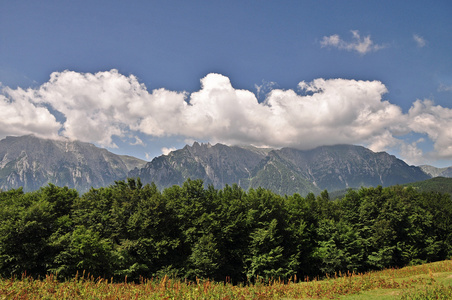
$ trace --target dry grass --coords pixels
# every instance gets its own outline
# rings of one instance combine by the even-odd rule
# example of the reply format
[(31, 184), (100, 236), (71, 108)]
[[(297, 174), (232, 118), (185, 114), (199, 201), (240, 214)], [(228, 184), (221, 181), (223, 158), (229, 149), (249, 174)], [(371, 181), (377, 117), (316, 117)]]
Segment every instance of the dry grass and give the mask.
[(0, 280), (0, 299), (224, 299), (363, 299), (391, 299), (395, 298), (410, 299), (451, 299), (438, 297), (452, 297), (452, 260), (445, 261), (399, 269), (391, 269), (361, 274), (350, 273), (344, 274), (335, 274), (323, 280), (310, 280), (306, 278), (302, 283), (295, 279), (285, 283), (276, 279), (266, 283), (260, 282), (234, 286), (228, 283), (213, 282), (208, 280), (199, 280), (192, 282), (178, 280), (167, 277), (160, 279), (144, 279), (139, 283), (113, 283), (109, 280), (82, 275), (65, 282), (58, 281), (54, 275), (48, 275), (45, 279), (39, 280), (24, 276), (19, 279), (12, 278)]

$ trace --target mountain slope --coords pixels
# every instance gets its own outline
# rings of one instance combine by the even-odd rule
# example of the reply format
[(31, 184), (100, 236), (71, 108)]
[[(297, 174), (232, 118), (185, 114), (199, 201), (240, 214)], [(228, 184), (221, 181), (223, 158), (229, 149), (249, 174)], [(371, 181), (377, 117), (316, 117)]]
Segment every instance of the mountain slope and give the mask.
[(254, 168), (266, 155), (266, 151), (256, 148), (245, 148), (234, 146), (230, 147), (222, 144), (217, 144), (213, 146), (209, 144), (200, 144), (196, 142), (191, 146), (186, 146), (182, 149), (173, 151), (167, 155), (163, 155), (154, 159), (141, 169), (136, 169), (130, 172), (128, 176), (135, 177), (140, 177), (143, 182), (154, 182), (160, 188), (165, 188), (176, 184), (180, 186), (187, 178), (196, 179), (202, 179), (205, 184), (211, 184), (217, 188), (221, 188), (226, 184), (230, 184), (237, 183), (242, 186), (242, 181), (249, 179)]
[(300, 150), (289, 148), (268, 151), (250, 147), (244, 148), (236, 146), (201, 144), (195, 142), (191, 147), (187, 146), (180, 150), (173, 151), (168, 155), (161, 156), (146, 164), (145, 168), (133, 170), (128, 176), (139, 177), (145, 182), (155, 182), (158, 187), (163, 188), (176, 184), (182, 184), (187, 178), (198, 179), (203, 179), (205, 184), (213, 184), (217, 189), (227, 184), (237, 183), (245, 189), (260, 187), (268, 188), (279, 194), (288, 194), (299, 193), (304, 195), (310, 192), (317, 193), (322, 190), (326, 189), (330, 191), (363, 186), (387, 186), (423, 180), (431, 178), (419, 168), (408, 165), (401, 160), (384, 152), (375, 153), (368, 149), (358, 146), (347, 145), (325, 146), (310, 150)]
[(206, 185), (212, 184), (217, 189), (236, 183), (244, 189), (263, 187), (283, 195), (297, 193), (304, 195), (310, 192), (317, 193), (325, 189), (331, 191), (364, 186), (387, 186), (424, 180), (431, 177), (418, 167), (410, 166), (395, 157), (384, 152), (376, 153), (363, 147), (348, 145), (325, 146), (310, 150), (300, 150), (289, 148), (277, 149), (264, 149), (247, 146), (230, 146), (219, 144), (214, 145), (197, 143), (158, 157), (147, 163), (134, 157), (117, 155), (88, 143), (84, 143), (76, 141), (39, 139), (33, 136), (9, 137), (0, 141), (0, 189), (16, 188), (23, 186), (26, 191), (35, 190), (48, 183), (75, 188), (82, 192), (92, 187), (105, 186), (127, 177), (140, 177), (144, 184), (153, 182), (161, 189), (175, 185), (181, 185), (187, 178), (203, 180)]
[(383, 152), (376, 153), (366, 148), (360, 146), (346, 145), (337, 145), (333, 146), (324, 146), (309, 150), (299, 150), (288, 148), (282, 148), (279, 155), (298, 167), (299, 172), (311, 181), (322, 190), (326, 189), (332, 191), (347, 188), (366, 186), (387, 186), (428, 179), (430, 177), (417, 167), (409, 166), (404, 162), (396, 157)]
[(25, 191), (35, 190), (50, 182), (60, 186), (67, 186), (81, 191), (85, 191), (92, 187), (106, 186), (116, 180), (125, 178), (131, 168), (143, 166), (145, 162), (135, 158), (116, 155), (104, 149), (99, 148), (91, 144), (77, 141), (41, 139), (30, 135), (19, 137), (7, 137), (0, 141), (0, 189), (6, 189), (24, 187)]
[(252, 177), (250, 181), (249, 187), (255, 188), (260, 187), (264, 187), (270, 189), (274, 192), (282, 195), (298, 193), (302, 195), (305, 195), (310, 192), (317, 194), (321, 192), (321, 189), (312, 182), (302, 173), (298, 167), (291, 162), (281, 157), (281, 151), (271, 151), (268, 155), (253, 171)]
[(439, 177), (435, 177), (427, 180), (410, 183), (403, 185), (404, 186), (410, 186), (417, 190), (417, 191), (424, 192), (432, 192), (447, 193), (452, 195), (452, 178)]
[(439, 168), (428, 165), (423, 165), (419, 166), (424, 172), (432, 177), (448, 177), (448, 178), (452, 177), (452, 167)]

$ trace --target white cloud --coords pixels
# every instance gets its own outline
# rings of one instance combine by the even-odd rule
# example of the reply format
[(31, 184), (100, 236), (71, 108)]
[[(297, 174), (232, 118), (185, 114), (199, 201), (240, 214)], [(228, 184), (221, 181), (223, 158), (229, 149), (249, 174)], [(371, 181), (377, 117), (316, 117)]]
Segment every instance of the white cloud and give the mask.
[(146, 160), (150, 161), (151, 160), (154, 158), (154, 157), (155, 156), (150, 153), (145, 152), (145, 156)]
[(146, 146), (146, 144), (137, 136), (133, 136), (133, 139), (135, 139), (135, 142), (129, 144), (132, 145), (137, 145)]
[(425, 164), (424, 155), (423, 151), (422, 150), (418, 148), (417, 143), (418, 144), (425, 141), (422, 138), (412, 143), (401, 143), (400, 148), (400, 153), (403, 158), (404, 158), (405, 162), (411, 165), (416, 165)]
[(263, 80), (262, 79), (262, 84), (260, 85), (255, 84), (256, 94), (257, 98), (260, 99), (270, 92), (270, 91), (278, 86), (279, 85), (275, 82), (270, 82)]
[(167, 155), (171, 152), (176, 150), (176, 148), (172, 147), (171, 148), (163, 147), (161, 150), (163, 155)]
[(57, 122), (55, 117), (51, 114), (47, 108), (40, 106), (33, 102), (27, 97), (22, 96), (24, 91), (20, 89), (14, 90), (5, 87), (0, 95), (0, 137), (3, 138), (8, 135), (21, 135), (34, 134), (41, 137), (45, 137), (54, 138), (58, 137), (58, 131), (61, 127), (61, 124)]
[(355, 51), (362, 55), (385, 48), (385, 46), (376, 44), (371, 40), (370, 35), (363, 37), (360, 36), (359, 31), (355, 30), (351, 30), (353, 37), (352, 41), (348, 42), (341, 39), (339, 35), (335, 34), (330, 36), (324, 36), (320, 43), (322, 47), (327, 47), (329, 46), (337, 48), (341, 50)]
[(440, 84), (439, 89), (438, 87), (438, 91), (445, 92), (451, 92), (452, 90), (452, 85), (450, 85)]
[(417, 100), (413, 104), (408, 113), (408, 118), (407, 125), (411, 131), (427, 135), (434, 144), (434, 153), (430, 154), (436, 158), (448, 159), (452, 158), (452, 109), (446, 108), (439, 105), (435, 105), (431, 100)]
[[(181, 94), (156, 89), (151, 95), (147, 92), (146, 87), (138, 82), (137, 78), (132, 75), (127, 77), (114, 70), (107, 72), (100, 72), (93, 74), (88, 73), (84, 74), (70, 71), (52, 73), (49, 81), (37, 89), (19, 90), (14, 91), (15, 97), (29, 99), (35, 103), (51, 105), (54, 109), (62, 113), (66, 119), (61, 134), (69, 138), (90, 142), (94, 142), (103, 146), (116, 147), (112, 140), (113, 136), (123, 137), (132, 129), (139, 129), (149, 116), (153, 114), (171, 121), (171, 113), (175, 112), (177, 105), (168, 100), (174, 94), (176, 98)], [(144, 132), (150, 134), (159, 135), (162, 131), (159, 126), (157, 118), (156, 133), (148, 126)], [(184, 106), (183, 94), (177, 99)]]
[[(412, 132), (423, 134), (434, 143), (434, 150), (429, 156), (440, 158), (452, 158), (452, 110), (434, 104), (428, 100), (417, 100), (406, 114), (399, 107), (382, 98), (388, 91), (382, 82), (342, 79), (317, 79), (310, 82), (300, 82), (298, 87), (301, 91), (274, 89), (269, 92), (263, 102), (259, 102), (255, 94), (247, 90), (234, 89), (228, 77), (212, 73), (202, 78), (200, 90), (190, 94), (160, 89), (150, 91), (133, 76), (125, 76), (114, 70), (92, 74), (67, 71), (53, 73), (49, 81), (38, 88), (25, 90), (5, 88), (0, 96), (0, 135), (18, 135), (32, 133), (42, 136), (55, 137), (59, 133), (66, 137), (112, 147), (114, 135), (125, 139), (135, 137), (134, 144), (145, 144), (137, 135), (144, 134), (155, 137), (174, 136), (184, 137), (188, 141), (198, 140), (231, 144), (251, 144), (256, 146), (289, 147), (308, 149), (318, 146), (343, 143), (365, 145), (376, 151), (380, 151), (397, 148), (409, 161), (418, 161), (423, 154), (418, 148), (418, 143), (405, 143), (403, 136)], [(44, 105), (50, 105), (65, 116), (60, 124)], [(161, 148), (163, 154), (174, 149)]]
[(324, 36), (321, 42), (321, 46), (324, 47), (329, 46), (340, 47), (340, 44), (345, 43), (345, 42), (340, 39), (339, 35), (335, 34), (328, 37), (326, 36)]
[(425, 46), (426, 44), (426, 40), (422, 37), (416, 34), (413, 34), (413, 38), (417, 45), (417, 46), (421, 48)]

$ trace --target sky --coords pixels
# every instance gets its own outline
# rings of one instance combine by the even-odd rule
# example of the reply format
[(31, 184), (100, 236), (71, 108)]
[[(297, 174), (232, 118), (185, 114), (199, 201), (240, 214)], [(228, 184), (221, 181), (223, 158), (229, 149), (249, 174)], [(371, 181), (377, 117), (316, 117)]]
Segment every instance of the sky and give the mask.
[(452, 166), (452, 1), (362, 1), (269, 1), (263, 0), (195, 1), (7, 1), (0, 0), (0, 138), (30, 134), (46, 138), (65, 138), (89, 142), (118, 154), (128, 154), (147, 160), (196, 141), (234, 145), (252, 145), (260, 147), (311, 149), (321, 145), (352, 144), (365, 146), (374, 151), (385, 151), (413, 165), (428, 164), (439, 167)]

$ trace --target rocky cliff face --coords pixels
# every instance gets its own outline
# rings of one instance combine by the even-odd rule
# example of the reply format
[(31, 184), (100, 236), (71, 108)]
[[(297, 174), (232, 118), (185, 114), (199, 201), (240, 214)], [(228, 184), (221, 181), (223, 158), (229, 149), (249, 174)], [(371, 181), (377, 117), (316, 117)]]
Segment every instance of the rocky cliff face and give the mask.
[(145, 168), (133, 170), (128, 176), (139, 177), (145, 182), (155, 182), (158, 187), (162, 188), (181, 183), (188, 178), (195, 179), (202, 178), (205, 184), (212, 184), (219, 189), (226, 184), (237, 183), (245, 189), (260, 187), (272, 189), (275, 193), (286, 194), (300, 193), (304, 195), (310, 192), (317, 193), (322, 190), (326, 189), (330, 191), (365, 186), (386, 186), (424, 180), (431, 177), (417, 167), (409, 166), (401, 160), (384, 152), (376, 153), (363, 147), (348, 145), (326, 146), (307, 151), (288, 148), (277, 150), (260, 149), (249, 147), (231, 147), (219, 144), (214, 145), (194, 143), (191, 147), (187, 146), (180, 150), (173, 151), (168, 156), (161, 156), (146, 164)]
[[(325, 189), (331, 191), (364, 186), (386, 186), (424, 180), (432, 177), (418, 167), (410, 166), (395, 157), (384, 152), (376, 153), (363, 147), (347, 145), (325, 146), (310, 150), (300, 150), (288, 148), (278, 149), (264, 149), (247, 146), (234, 146), (202, 144), (197, 143), (158, 157), (147, 163), (141, 160), (128, 156), (120, 156), (90, 144), (76, 141), (40, 139), (33, 136), (9, 137), (0, 141), (0, 189), (24, 187), (25, 191), (35, 190), (50, 182), (60, 186), (67, 186), (83, 192), (92, 187), (107, 186), (115, 181), (131, 177), (140, 177), (143, 183), (154, 183), (161, 189), (175, 185), (181, 185), (187, 178), (203, 180), (206, 185), (212, 184), (216, 188), (221, 189), (224, 185), (236, 183), (245, 189), (263, 187), (283, 195), (297, 193), (304, 195), (310, 192), (318, 193)], [(430, 170), (431, 175), (439, 170)]]
[(366, 148), (360, 146), (344, 145), (338, 145), (334, 146), (324, 146), (311, 150), (304, 151), (286, 148), (280, 150), (282, 157), (296, 165), (300, 173), (322, 190), (326, 189), (330, 191), (348, 188), (358, 188), (362, 186), (387, 186), (428, 179), (430, 176), (426, 175), (420, 168), (412, 166), (408, 166), (405, 162), (385, 152), (376, 153)]
[(145, 162), (135, 158), (119, 156), (90, 144), (76, 141), (40, 139), (34, 136), (24, 136), (20, 137), (8, 137), (0, 141), (0, 190), (23, 187), (25, 191), (35, 190), (50, 182), (60, 186), (66, 186), (77, 189), (82, 192), (87, 190), (91, 187), (105, 186), (112, 183), (116, 180), (125, 178), (131, 168), (144, 166)]
[(428, 165), (421, 165), (423, 166), (419, 166), (424, 172), (432, 177), (442, 177), (451, 178), (452, 176), (452, 167), (449, 167), (439, 168)]
[(185, 146), (184, 148), (156, 158), (150, 162), (142, 169), (136, 169), (128, 174), (131, 177), (140, 177), (143, 182), (155, 182), (159, 188), (163, 188), (171, 186), (175, 184), (180, 185), (188, 178), (195, 179), (203, 179), (205, 184), (211, 184), (217, 188), (221, 188), (226, 184), (241, 183), (241, 181), (249, 179), (252, 171), (255, 167), (266, 155), (266, 151), (261, 149), (249, 147), (245, 148), (234, 146), (230, 147), (222, 144), (217, 144), (213, 146), (209, 144), (200, 144), (196, 142), (191, 146)]

